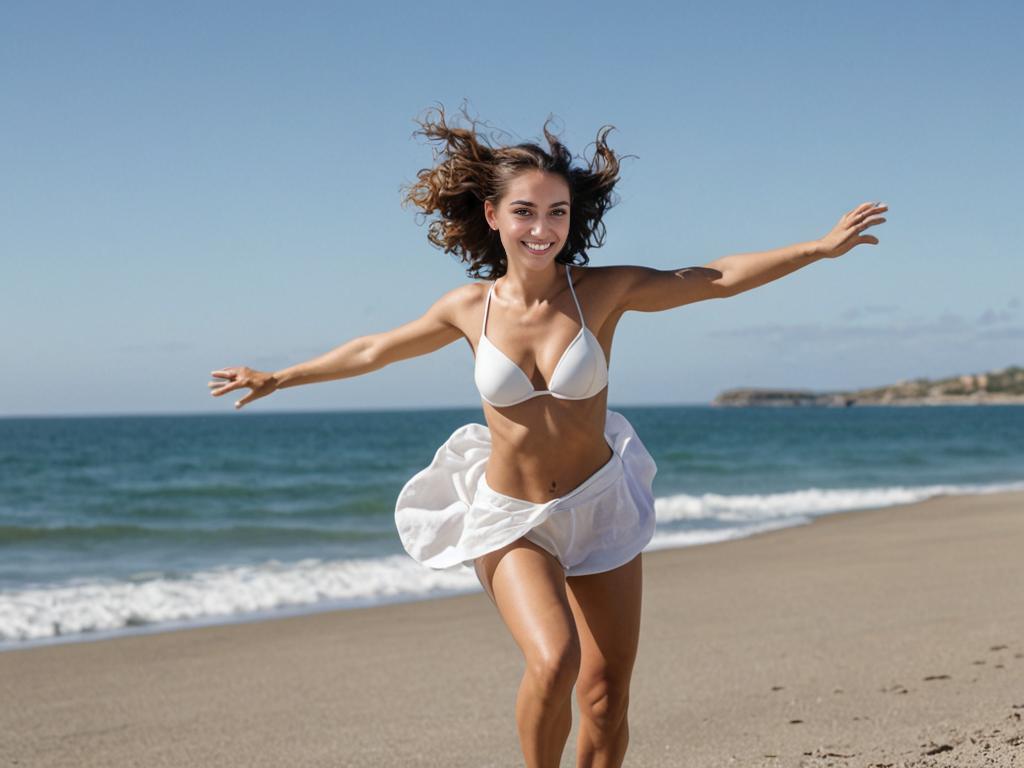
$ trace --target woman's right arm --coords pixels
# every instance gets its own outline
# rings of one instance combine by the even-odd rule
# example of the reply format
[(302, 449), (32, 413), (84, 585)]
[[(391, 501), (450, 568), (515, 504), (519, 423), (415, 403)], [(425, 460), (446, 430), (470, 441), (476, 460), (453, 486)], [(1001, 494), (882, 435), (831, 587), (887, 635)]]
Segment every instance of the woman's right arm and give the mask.
[(427, 354), (454, 342), (463, 335), (460, 318), (465, 317), (466, 308), (479, 294), (479, 288), (471, 284), (461, 286), (445, 294), (419, 318), (389, 331), (356, 338), (319, 357), (272, 373), (256, 371), (245, 367), (225, 368), (211, 373), (228, 381), (210, 382), (211, 394), (216, 397), (244, 386), (253, 390), (235, 404), (236, 408), (283, 388), (358, 376), (377, 370), (397, 361)]

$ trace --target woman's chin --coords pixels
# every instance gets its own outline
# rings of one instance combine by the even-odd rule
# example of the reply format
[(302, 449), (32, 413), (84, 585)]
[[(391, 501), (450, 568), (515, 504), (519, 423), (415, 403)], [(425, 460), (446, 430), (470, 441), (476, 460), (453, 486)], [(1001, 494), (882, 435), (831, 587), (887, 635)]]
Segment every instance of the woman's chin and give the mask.
[(525, 252), (521, 249), (516, 255), (515, 261), (522, 267), (529, 270), (544, 271), (550, 268), (555, 259), (557, 254), (554, 248), (543, 254), (534, 254)]

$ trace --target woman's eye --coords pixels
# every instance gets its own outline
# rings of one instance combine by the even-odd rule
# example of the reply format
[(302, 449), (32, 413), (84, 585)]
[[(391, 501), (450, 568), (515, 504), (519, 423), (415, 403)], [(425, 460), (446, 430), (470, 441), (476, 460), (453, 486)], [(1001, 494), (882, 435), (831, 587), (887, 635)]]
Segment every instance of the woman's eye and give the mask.
[[(519, 209), (514, 209), (512, 214), (519, 215), (528, 215), (532, 213), (531, 209), (521, 208)], [(567, 215), (567, 211), (563, 209), (557, 209), (551, 212), (561, 217)]]

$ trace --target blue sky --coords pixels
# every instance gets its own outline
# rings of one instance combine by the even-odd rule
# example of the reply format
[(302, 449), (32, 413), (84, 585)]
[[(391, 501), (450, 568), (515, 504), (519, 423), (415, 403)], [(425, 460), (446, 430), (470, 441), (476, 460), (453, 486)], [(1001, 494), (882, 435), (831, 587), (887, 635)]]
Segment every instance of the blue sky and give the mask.
[[(315, 357), (356, 336), (386, 330), (416, 317), (445, 291), (468, 279), (458, 262), (429, 245), (413, 211), (400, 206), (400, 187), (431, 161), (430, 149), (413, 135), (415, 116), (437, 101), (454, 111), (465, 99), (473, 113), (519, 140), (535, 140), (549, 114), (574, 152), (582, 153), (602, 124), (613, 123), (612, 147), (639, 157), (626, 160), (604, 247), (591, 252), (592, 263), (676, 268), (821, 237), (854, 205), (875, 199), (889, 203), (888, 222), (872, 230), (881, 240), (736, 297), (622, 319), (612, 358), (610, 404), (702, 403), (733, 386), (840, 388), (993, 369), (1024, 362), (1024, 218), (1020, 214), (1024, 7), (1018, 3), (724, 2), (671, 6), (644, 0), (628, 3), (390, 3), (5, 3), (0, 13), (0, 93), (6, 106), (0, 126), (0, 323), (0, 415), (229, 412), (233, 399), (208, 396), (209, 371), (234, 364), (272, 370)], [(478, 406), (468, 346), (460, 341), (433, 355), (400, 363), (364, 377), (284, 390), (242, 411)]]

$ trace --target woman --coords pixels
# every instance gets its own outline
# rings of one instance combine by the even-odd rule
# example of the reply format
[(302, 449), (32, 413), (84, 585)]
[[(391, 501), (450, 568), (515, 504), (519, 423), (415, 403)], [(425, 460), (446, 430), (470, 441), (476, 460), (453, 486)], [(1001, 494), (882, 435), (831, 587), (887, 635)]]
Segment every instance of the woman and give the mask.
[(766, 252), (727, 256), (706, 265), (666, 271), (636, 266), (587, 267), (586, 248), (602, 245), (602, 216), (611, 204), (620, 162), (607, 143), (608, 125), (598, 133), (594, 155), (584, 168), (572, 166), (572, 154), (543, 126), (548, 152), (534, 144), (492, 147), (475, 130), (448, 125), (441, 109), (421, 120), (422, 133), (437, 144), (434, 167), (420, 171), (405, 197), (427, 214), (439, 214), (429, 227), (429, 241), (469, 263), (468, 275), (483, 279), (446, 292), (422, 317), (390, 331), (355, 339), (318, 358), (271, 374), (239, 366), (213, 371), (212, 396), (248, 387), (237, 408), (281, 388), (361, 375), (464, 339), (475, 353), (475, 375), (487, 423), (462, 426), (439, 448), (433, 462), (405, 485), (396, 504), (396, 521), (405, 550), (428, 567), (472, 566), (524, 656), (525, 668), (516, 703), (517, 726), (526, 766), (557, 766), (571, 727), (571, 692), (575, 686), (581, 719), (578, 747), (579, 765), (621, 766), (628, 742), (627, 705), (641, 619), (642, 550), (655, 530), (651, 482), (657, 468), (626, 418), (607, 409), (608, 363), (617, 322), (626, 311), (658, 312), (702, 300), (733, 296), (779, 278), (821, 258), (834, 258), (862, 243), (879, 243), (862, 231), (883, 221), (884, 205), (865, 203), (846, 214), (824, 238)]

